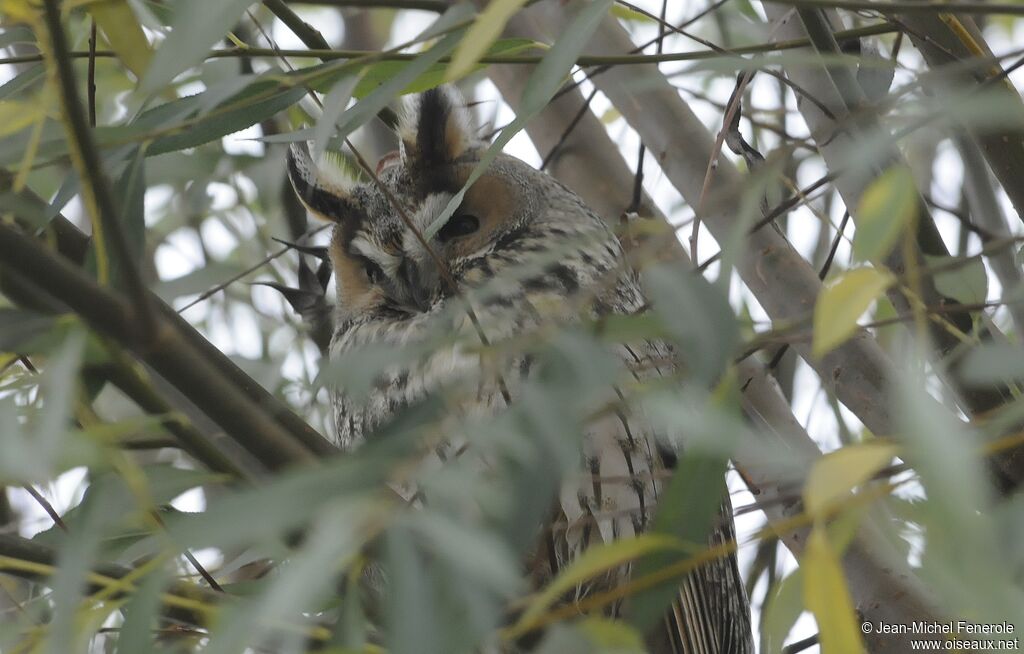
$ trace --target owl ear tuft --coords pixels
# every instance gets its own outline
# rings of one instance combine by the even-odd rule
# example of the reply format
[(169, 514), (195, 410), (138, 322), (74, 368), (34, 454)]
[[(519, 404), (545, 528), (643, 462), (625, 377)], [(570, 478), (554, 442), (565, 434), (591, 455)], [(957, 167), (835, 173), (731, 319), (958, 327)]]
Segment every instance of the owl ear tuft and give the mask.
[(295, 143), (290, 146), (287, 157), (287, 168), (290, 181), (303, 205), (316, 217), (331, 222), (341, 222), (355, 212), (354, 207), (350, 199), (351, 191), (359, 183), (355, 174), (341, 157), (334, 157), (327, 152), (318, 163), (314, 163), (306, 145)]
[(407, 105), (400, 124), (399, 132), (406, 157), (428, 165), (449, 163), (457, 159), (469, 149), (474, 139), (471, 124), (471, 115), (460, 92), (450, 85), (443, 85), (420, 94)]

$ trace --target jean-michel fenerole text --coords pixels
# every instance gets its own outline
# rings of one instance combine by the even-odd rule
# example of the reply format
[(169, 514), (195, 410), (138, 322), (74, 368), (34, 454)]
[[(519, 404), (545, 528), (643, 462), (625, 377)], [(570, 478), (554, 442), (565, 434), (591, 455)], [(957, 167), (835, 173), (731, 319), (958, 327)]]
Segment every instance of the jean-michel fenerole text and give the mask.
[(981, 634), (1015, 634), (1015, 624), (1008, 622), (983, 623), (960, 620), (958, 621), (917, 621), (906, 623), (896, 623), (878, 622), (873, 624), (873, 632), (879, 634), (939, 634), (958, 635)]

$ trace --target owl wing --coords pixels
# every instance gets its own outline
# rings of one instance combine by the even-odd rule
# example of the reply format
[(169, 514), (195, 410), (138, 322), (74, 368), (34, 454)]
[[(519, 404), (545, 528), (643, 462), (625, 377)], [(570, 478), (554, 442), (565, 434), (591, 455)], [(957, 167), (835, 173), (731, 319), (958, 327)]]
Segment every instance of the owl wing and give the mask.
[[(623, 410), (594, 424), (585, 436), (583, 463), (586, 475), (582, 483), (570, 485), (562, 491), (561, 508), (564, 530), (554, 531), (553, 548), (561, 565), (571, 560), (591, 544), (634, 536), (646, 530), (653, 518), (662, 486), (675, 464), (675, 453), (664, 440), (659, 438), (636, 410)], [(690, 573), (682, 582), (671, 609), (665, 616), (663, 629), (656, 630), (648, 643), (653, 654), (745, 654), (754, 652), (750, 626), (749, 609), (735, 554), (708, 562)], [(619, 353), (637, 381), (641, 382), (674, 372), (672, 348), (662, 341), (650, 340), (637, 344), (620, 346)], [(726, 493), (707, 543), (711, 547), (735, 540), (731, 501)], [(625, 582), (629, 570), (621, 569), (576, 590), (578, 598)]]

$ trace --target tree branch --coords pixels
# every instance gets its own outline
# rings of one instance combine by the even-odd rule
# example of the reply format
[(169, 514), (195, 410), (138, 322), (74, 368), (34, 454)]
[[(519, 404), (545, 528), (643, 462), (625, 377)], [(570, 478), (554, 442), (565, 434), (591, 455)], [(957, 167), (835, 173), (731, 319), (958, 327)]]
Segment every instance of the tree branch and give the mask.
[(10, 225), (0, 223), (0, 269), (27, 277), (55, 298), (63, 302), (99, 332), (119, 342), (126, 344), (223, 428), (233, 438), (271, 469), (279, 469), (293, 463), (313, 463), (316, 459), (255, 402), (221, 374), (177, 327), (171, 320), (156, 319), (145, 346), (132, 338), (132, 311), (127, 299), (114, 291), (100, 287), (93, 279), (64, 259)]
[[(644, 140), (660, 164), (668, 179), (692, 206), (698, 206), (713, 138), (656, 67), (650, 66), (640, 70), (612, 69), (594, 81)], [(823, 287), (816, 272), (776, 229), (762, 229), (748, 235), (738, 261), (738, 273), (773, 320), (782, 322), (806, 314)], [(875, 433), (891, 433), (895, 431), (886, 392), (895, 376), (889, 359), (870, 335), (862, 331), (824, 357), (813, 357), (807, 344), (799, 344), (795, 347), (828, 387)], [(738, 223), (743, 213), (739, 191), (746, 183), (732, 163), (723, 157), (715, 166), (704, 207), (703, 222), (720, 242), (726, 242), (743, 227)], [(612, 20), (606, 19), (591, 42), (613, 51), (629, 50), (632, 42), (623, 29)], [(552, 9), (534, 17), (535, 24), (544, 24), (553, 30), (561, 29), (565, 18)], [(644, 80), (642, 87), (637, 84), (638, 77)]]
[[(734, 462), (748, 486), (756, 493), (770, 522), (781, 522), (801, 512), (800, 504), (781, 499), (802, 488), (804, 477), (822, 453), (795, 418), (777, 382), (761, 362), (751, 359), (736, 364), (743, 409), (765, 441), (746, 445), (734, 453)], [(586, 203), (615, 227), (614, 221), (631, 201), (630, 190), (633, 175), (598, 118), (589, 110), (582, 111), (585, 101), (578, 89), (562, 95), (525, 127), (537, 150), (546, 151), (561, 143), (561, 154), (552, 160), (551, 174), (579, 193)], [(890, 553), (877, 530), (864, 530), (844, 553), (843, 565), (851, 584), (851, 589), (860, 606), (867, 607), (866, 618), (901, 624), (931, 616), (926, 593), (907, 566)], [(494, 66), (487, 72), (512, 108), (516, 108), (530, 71), (516, 66)], [(540, 36), (528, 15), (519, 13), (510, 20), (505, 35), (533, 38)], [(795, 557), (801, 555), (809, 529), (803, 528), (779, 536)], [(662, 257), (688, 262), (688, 255), (675, 237), (663, 235)], [(668, 223), (656, 205), (645, 194), (643, 216)], [(788, 460), (792, 465), (783, 471), (769, 461), (764, 452), (784, 453), (772, 461)], [(624, 245), (633, 251), (648, 250), (649, 242), (625, 240)], [(569, 125), (577, 125), (561, 142)]]
[[(833, 119), (809, 103), (798, 103), (798, 107), (830, 172), (840, 171), (848, 160), (848, 153), (860, 141), (886, 131), (869, 107), (860, 86), (850, 70), (844, 66), (820, 67), (805, 62), (798, 66), (784, 66), (788, 75), (814, 94), (829, 107)], [(1012, 396), (1005, 387), (976, 388), (963, 383), (960, 373), (960, 342), (945, 322), (930, 322), (926, 326), (940, 357), (952, 353), (948, 361), (946, 381), (969, 414), (981, 414), (1001, 405)], [(769, 18), (779, 24), (774, 33), (780, 38), (803, 37), (806, 29), (819, 54), (836, 54), (839, 50), (830, 22), (839, 22), (838, 16), (826, 16), (821, 9), (801, 9), (797, 21), (792, 12), (777, 4), (765, 3), (765, 10)], [(916, 246), (909, 256), (917, 261), (908, 261), (901, 249), (896, 247), (885, 259), (885, 263), (896, 275), (903, 275), (920, 262), (922, 253), (935, 256), (948, 256), (948, 251), (924, 202), (918, 192)], [(877, 162), (857, 174), (837, 175), (836, 187), (856, 222), (859, 217), (860, 199), (870, 183), (888, 167), (904, 160), (894, 145), (880, 151)], [(1018, 451), (1009, 451), (1001, 454), (992, 470), (996, 486), (1004, 493), (1024, 480), (1024, 457)], [(924, 306), (936, 306), (946, 301), (937, 290), (931, 277), (919, 276), (915, 290)], [(887, 294), (899, 313), (913, 311), (912, 299), (894, 287)], [(950, 313), (947, 320), (964, 332), (971, 332), (971, 317), (967, 311)], [(875, 433), (893, 433), (889, 430)]]
[[(72, 155), (72, 160), (84, 182), (83, 191), (95, 233), (101, 235), (96, 243), (101, 272), (105, 265), (106, 249), (113, 257), (119, 273), (115, 280), (127, 289), (132, 301), (133, 313), (138, 319), (137, 328), (129, 337), (143, 341), (150, 337), (153, 321), (149, 298), (136, 262), (130, 250), (122, 228), (122, 221), (100, 158), (77, 89), (77, 83), (62, 25), (59, 0), (44, 0), (43, 11), (49, 50), (52, 58), (49, 65), (56, 70), (64, 116), (63, 124)], [(105, 281), (105, 275), (101, 273), (100, 280)]]
[[(726, 57), (734, 59), (736, 55), (768, 53), (805, 47), (811, 43), (806, 38), (779, 42), (736, 47), (729, 50), (729, 56), (713, 50), (704, 50), (692, 52), (670, 52), (659, 54), (582, 55), (577, 58), (576, 65), (583, 66), (638, 65), (657, 63), (706, 60)], [(372, 57), (373, 61), (411, 61), (419, 57), (421, 53), (385, 52), (365, 50), (332, 49), (328, 48), (291, 49), (255, 48), (218, 49), (208, 52), (207, 58), (224, 58), (265, 56), (270, 57), (316, 58), (325, 61), (366, 58)], [(544, 55), (486, 55), (477, 60), (482, 64), (505, 64), (528, 65), (539, 64)], [(898, 27), (888, 23), (880, 23), (837, 33), (836, 38), (847, 39), (898, 32)], [(0, 64), (28, 63), (42, 61), (42, 54), (14, 56), (0, 59)], [(67, 55), (72, 58), (89, 58), (89, 51), (71, 51)], [(112, 58), (118, 56), (113, 51), (101, 50), (95, 53), (95, 57)], [(450, 63), (450, 57), (442, 57), (438, 63)]]
[[(978, 82), (1002, 76), (1004, 71), (990, 63), (992, 53), (973, 20), (965, 15), (951, 19), (962, 29), (955, 29), (938, 15), (911, 13), (902, 5), (898, 7), (886, 4), (899, 14), (898, 19), (907, 26), (906, 32), (931, 68), (946, 73), (942, 83), (934, 85), (939, 93), (956, 92), (977, 87)], [(1024, 176), (1024, 102), (1014, 87), (1003, 80), (997, 84), (991, 84), (989, 91), (998, 97), (1007, 115), (995, 124), (967, 125), (968, 134), (976, 141), (1015, 209), (1020, 220), (1024, 221), (1024, 185), (1020, 184)], [(978, 5), (978, 9), (992, 6), (986, 3)], [(1024, 12), (1024, 6), (1017, 5), (1018, 12)]]

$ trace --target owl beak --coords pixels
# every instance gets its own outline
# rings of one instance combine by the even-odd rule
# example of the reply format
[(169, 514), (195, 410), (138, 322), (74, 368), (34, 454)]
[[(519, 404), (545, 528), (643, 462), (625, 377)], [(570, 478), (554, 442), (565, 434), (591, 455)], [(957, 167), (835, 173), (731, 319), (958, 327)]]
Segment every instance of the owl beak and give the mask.
[(425, 275), (415, 263), (409, 259), (404, 259), (398, 268), (398, 275), (406, 289), (409, 298), (416, 309), (421, 312), (425, 312), (429, 310), (435, 298), (435, 284), (431, 284), (430, 275)]

